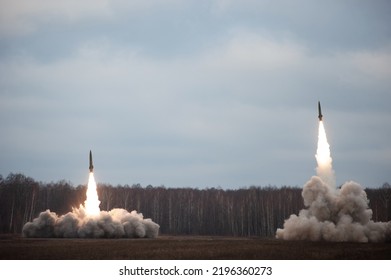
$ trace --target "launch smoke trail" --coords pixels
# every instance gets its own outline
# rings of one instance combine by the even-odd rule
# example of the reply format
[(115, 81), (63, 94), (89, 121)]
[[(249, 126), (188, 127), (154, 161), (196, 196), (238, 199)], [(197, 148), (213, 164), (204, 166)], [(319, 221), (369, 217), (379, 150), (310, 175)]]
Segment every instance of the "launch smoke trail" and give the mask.
[(72, 212), (59, 216), (55, 213), (48, 210), (40, 213), (39, 216), (32, 221), (25, 224), (22, 231), (24, 237), (41, 237), (48, 238), (52, 237), (63, 238), (126, 238), (140, 237), (157, 238), (160, 226), (150, 219), (144, 219), (142, 214), (134, 210), (130, 214), (127, 210), (117, 208), (110, 211), (100, 211), (99, 207), (100, 201), (99, 201), (93, 172), (92, 155), (90, 150), (89, 178), (86, 195), (87, 197), (85, 203), (78, 208), (73, 208)]
[(319, 113), (319, 125), (318, 144), (316, 156), (317, 164), (317, 176), (313, 176), (303, 187), (302, 195), (306, 209), (300, 210), (299, 215), (292, 214), (284, 223), (283, 229), (277, 229), (275, 238), (287, 240), (335, 241), (368, 242), (382, 242), (391, 240), (391, 222), (374, 222), (372, 219), (372, 210), (369, 209), (367, 196), (364, 190), (358, 183), (351, 181), (342, 185), (340, 189), (336, 189), (335, 176), (332, 167), (332, 159), (330, 155), (330, 147), (327, 140), (320, 109), (320, 103), (318, 103)]

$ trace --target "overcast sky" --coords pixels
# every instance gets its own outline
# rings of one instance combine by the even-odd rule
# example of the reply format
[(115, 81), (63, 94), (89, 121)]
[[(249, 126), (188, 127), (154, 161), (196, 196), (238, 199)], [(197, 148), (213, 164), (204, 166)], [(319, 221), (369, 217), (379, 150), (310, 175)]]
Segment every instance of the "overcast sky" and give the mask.
[(301, 186), (315, 173), (316, 164), (315, 157), (318, 130), (317, 103), (320, 99), (338, 185), (352, 179), (366, 187), (377, 187), (391, 180), (391, 1), (339, 1), (259, 1), (253, 0), (229, 1), (175, 0), (137, 1), (113, 0), (63, 1), (41, 0), (0, 0), (0, 173), (5, 177), (11, 172), (20, 172), (37, 180), (47, 182), (65, 179), (76, 185), (88, 183), (88, 153), (92, 149), (97, 182), (116, 184), (164, 185), (168, 187), (211, 187), (236, 188), (254, 185)]

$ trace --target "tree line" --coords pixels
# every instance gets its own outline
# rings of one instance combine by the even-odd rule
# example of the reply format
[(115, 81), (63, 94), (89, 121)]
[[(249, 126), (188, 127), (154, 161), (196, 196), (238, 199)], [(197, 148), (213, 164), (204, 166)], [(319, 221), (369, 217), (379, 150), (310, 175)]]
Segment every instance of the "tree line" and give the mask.
[[(292, 214), (297, 214), (304, 207), (301, 195), (302, 188), (286, 186), (279, 187), (271, 186), (262, 187), (254, 186), (246, 188), (232, 189), (210, 188), (206, 189), (188, 188), (168, 188), (161, 186), (122, 185), (98, 184), (97, 188), (101, 210), (108, 211), (114, 208), (122, 208), (129, 211), (136, 210), (160, 225), (160, 233), (170, 235), (218, 235), (274, 237), (277, 228), (282, 228), (284, 221)], [(19, 173), (10, 173), (6, 178), (0, 177), (0, 233), (21, 233), (23, 225), (38, 216), (39, 213), (48, 209), (62, 215), (83, 204), (86, 198), (86, 185), (74, 186), (65, 180), (48, 183), (38, 182), (31, 178)], [(370, 201), (369, 206), (373, 212), (373, 221), (391, 221), (391, 186), (386, 183), (377, 189), (369, 188), (365, 190)]]

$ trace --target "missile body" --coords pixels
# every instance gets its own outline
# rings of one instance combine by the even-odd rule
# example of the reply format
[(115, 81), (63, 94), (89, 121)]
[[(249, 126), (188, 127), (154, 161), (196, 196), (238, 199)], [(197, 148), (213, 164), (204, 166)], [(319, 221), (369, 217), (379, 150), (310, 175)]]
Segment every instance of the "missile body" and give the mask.
[(93, 168), (92, 153), (90, 149), (89, 158), (89, 168), (90, 172), (93, 172)]
[(322, 121), (323, 116), (322, 115), (321, 110), (321, 106), (319, 100), (318, 103), (318, 115), (319, 121)]

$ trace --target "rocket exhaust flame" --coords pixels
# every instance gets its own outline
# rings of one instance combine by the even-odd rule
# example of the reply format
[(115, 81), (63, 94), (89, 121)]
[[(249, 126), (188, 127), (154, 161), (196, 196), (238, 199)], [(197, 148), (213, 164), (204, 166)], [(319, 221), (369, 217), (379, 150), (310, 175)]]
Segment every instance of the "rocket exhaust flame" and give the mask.
[(85, 209), (88, 215), (97, 215), (101, 212), (99, 207), (100, 203), (97, 192), (97, 188), (96, 183), (94, 178), (92, 158), (92, 153), (90, 149), (89, 158), (89, 170), (90, 170), (88, 183), (87, 188), (85, 205)]
[(330, 150), (330, 146), (328, 142), (323, 122), (321, 119), (319, 122), (318, 136), (318, 140), (317, 151), (315, 156), (317, 163), (317, 175), (331, 187), (334, 188), (336, 187), (336, 184), (334, 172), (332, 168), (332, 160)]
[(391, 222), (376, 222), (372, 221), (372, 210), (369, 209), (367, 196), (363, 188), (358, 184), (352, 181), (344, 183), (340, 189), (336, 189), (335, 177), (332, 167), (332, 159), (330, 155), (330, 147), (328, 143), (325, 131), (320, 106), (318, 102), (319, 120), (319, 127), (318, 144), (316, 156), (317, 164), (317, 176), (313, 176), (303, 187), (302, 195), (306, 209), (301, 209), (298, 215), (293, 214), (284, 222), (283, 229), (277, 229), (275, 238), (287, 240), (305, 240), (318, 241), (322, 240), (339, 242), (343, 241), (358, 242), (383, 242), (391, 239)]
[(100, 211), (99, 207), (100, 203), (97, 192), (97, 187), (94, 177), (92, 161), (92, 154), (90, 150), (90, 163), (89, 170), (90, 170), (85, 203), (78, 208), (76, 208), (64, 215), (60, 216), (49, 210), (40, 213), (38, 217), (31, 222), (27, 222), (24, 226), (22, 232), (24, 237), (65, 238), (131, 238), (136, 237), (157, 238), (160, 226), (150, 219), (144, 219), (143, 215), (134, 210), (130, 214), (127, 210), (116, 208), (109, 211)]
[(96, 183), (94, 178), (94, 174), (95, 173), (91, 172), (89, 174), (89, 178), (87, 188), (85, 206), (86, 213), (89, 215), (99, 215), (100, 211), (99, 207), (100, 203), (97, 192), (97, 188)]

